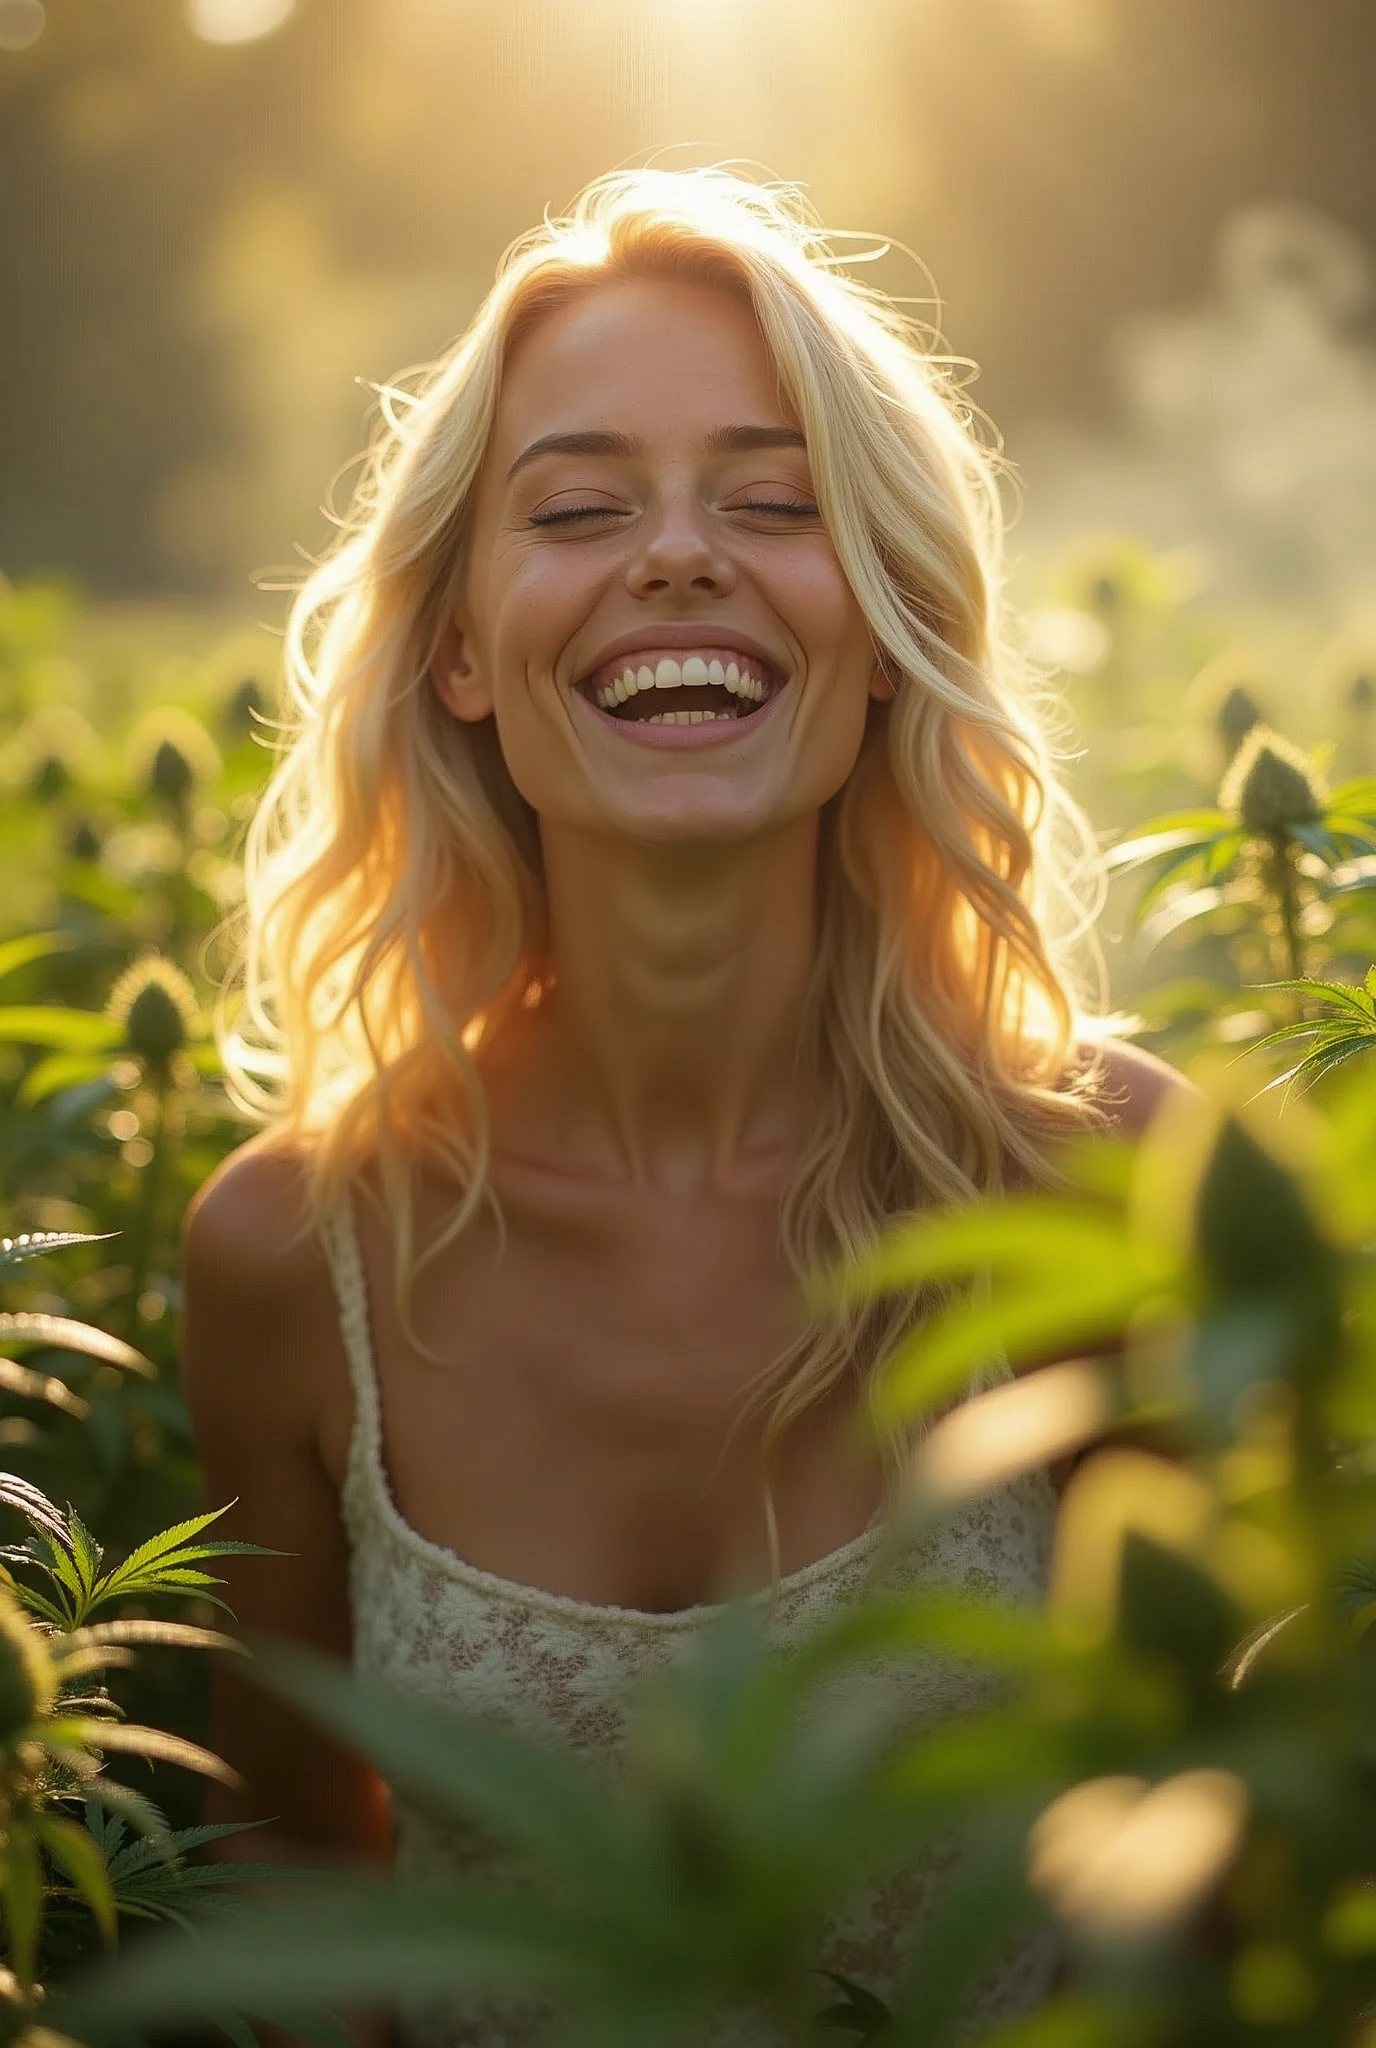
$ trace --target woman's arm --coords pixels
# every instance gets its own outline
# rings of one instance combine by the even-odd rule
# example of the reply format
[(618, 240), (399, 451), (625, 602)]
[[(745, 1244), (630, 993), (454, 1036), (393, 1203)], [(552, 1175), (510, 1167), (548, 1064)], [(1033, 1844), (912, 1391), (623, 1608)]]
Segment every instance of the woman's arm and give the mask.
[[(191, 1203), (182, 1231), (182, 1372), (210, 1507), (235, 1502), (214, 1532), (288, 1553), (274, 1558), (232, 1557), (222, 1562), (226, 1598), (243, 1627), (286, 1636), (347, 1659), (350, 1649), (346, 1543), (335, 1488), (320, 1453), (327, 1420), (341, 1441), (353, 1406), (328, 1267), (314, 1237), (294, 1252), (281, 1249), (302, 1212), (299, 1173), (288, 1157), (251, 1142), (222, 1163)], [(226, 1840), (217, 1851), (225, 1860), (384, 1867), (391, 1859), (391, 1826), (384, 1785), (376, 1772), (242, 1676), (243, 1659), (218, 1657), (212, 1681), (211, 1745), (245, 1780), (238, 1794), (215, 1785), (208, 1796), (206, 1819), (267, 1821), (269, 1825)], [(380, 2022), (357, 2022), (359, 2043), (376, 2048), (387, 2038)]]

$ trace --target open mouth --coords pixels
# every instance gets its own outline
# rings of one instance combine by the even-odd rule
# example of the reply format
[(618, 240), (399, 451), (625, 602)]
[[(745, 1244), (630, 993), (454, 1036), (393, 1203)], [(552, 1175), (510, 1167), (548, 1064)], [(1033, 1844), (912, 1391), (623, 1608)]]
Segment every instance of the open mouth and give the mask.
[(737, 649), (705, 647), (691, 654), (678, 656), (647, 649), (643, 656), (618, 657), (576, 683), (580, 694), (619, 722), (670, 725), (749, 721), (783, 688), (787, 678), (773, 665)]

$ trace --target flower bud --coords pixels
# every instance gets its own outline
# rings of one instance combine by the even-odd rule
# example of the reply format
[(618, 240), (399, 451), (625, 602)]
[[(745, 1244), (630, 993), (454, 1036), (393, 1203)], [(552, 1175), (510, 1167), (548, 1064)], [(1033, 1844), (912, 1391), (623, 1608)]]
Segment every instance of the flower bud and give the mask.
[(1252, 833), (1283, 836), (1298, 826), (1321, 819), (1327, 794), (1321, 778), (1305, 755), (1273, 730), (1259, 724), (1250, 730), (1219, 789), (1219, 806), (1236, 813), (1243, 828)]
[(184, 755), (172, 740), (162, 740), (156, 749), (149, 773), (150, 792), (175, 806), (184, 802), (194, 784), (194, 771)]
[(1219, 708), (1217, 719), (1219, 733), (1231, 754), (1236, 752), (1251, 730), (1257, 726), (1261, 718), (1260, 709), (1252, 695), (1241, 685), (1234, 685), (1228, 692)]
[(107, 1015), (124, 1026), (125, 1049), (148, 1066), (163, 1072), (186, 1044), (199, 1012), (194, 989), (185, 974), (173, 963), (153, 954), (136, 962), (121, 975), (111, 991), (106, 1008)]

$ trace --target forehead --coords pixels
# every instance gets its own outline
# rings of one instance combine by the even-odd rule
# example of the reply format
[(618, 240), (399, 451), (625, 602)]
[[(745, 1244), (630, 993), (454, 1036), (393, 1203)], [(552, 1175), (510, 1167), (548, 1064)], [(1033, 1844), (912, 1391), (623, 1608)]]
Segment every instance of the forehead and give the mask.
[(621, 429), (642, 439), (689, 437), (726, 422), (796, 424), (749, 300), (717, 285), (687, 280), (630, 279), (589, 286), (568, 302), (539, 316), (511, 347), (505, 363), (493, 434), (492, 455), (503, 467), (533, 439), (545, 433), (593, 428)]

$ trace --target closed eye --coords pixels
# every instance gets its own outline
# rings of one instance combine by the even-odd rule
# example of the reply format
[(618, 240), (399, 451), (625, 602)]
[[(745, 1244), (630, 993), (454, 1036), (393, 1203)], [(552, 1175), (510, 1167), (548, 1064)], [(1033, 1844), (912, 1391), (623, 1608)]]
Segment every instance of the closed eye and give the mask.
[[(587, 519), (624, 516), (619, 508), (602, 505), (561, 507), (551, 511), (530, 513), (529, 523), (539, 526), (553, 526)], [(784, 501), (750, 500), (728, 507), (729, 511), (742, 511), (772, 513), (801, 518), (814, 518), (819, 515), (817, 505), (802, 501)]]

